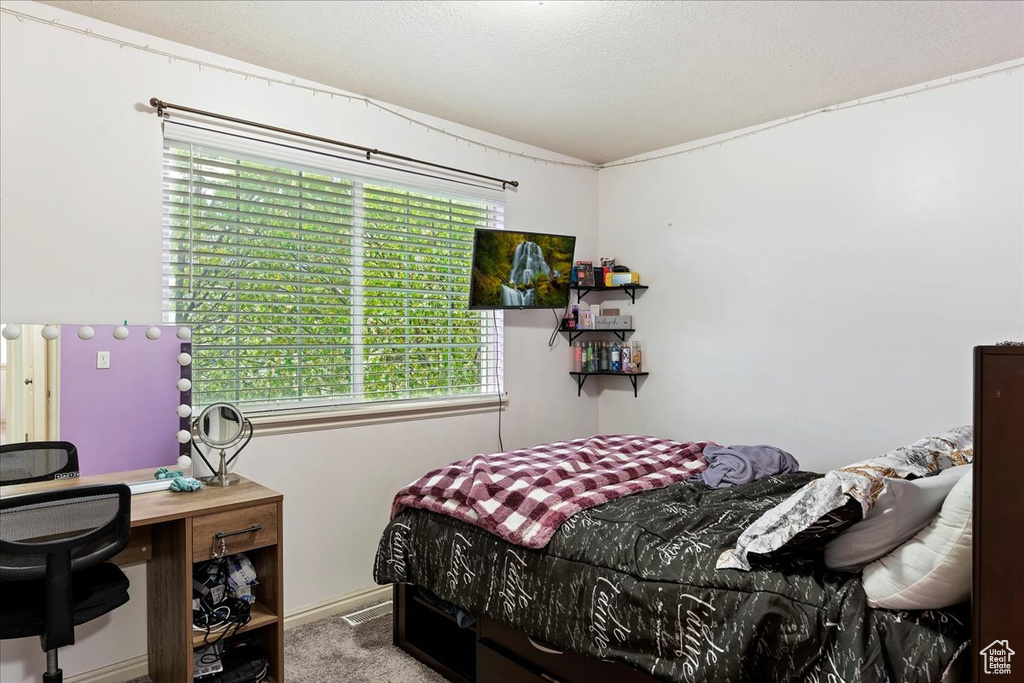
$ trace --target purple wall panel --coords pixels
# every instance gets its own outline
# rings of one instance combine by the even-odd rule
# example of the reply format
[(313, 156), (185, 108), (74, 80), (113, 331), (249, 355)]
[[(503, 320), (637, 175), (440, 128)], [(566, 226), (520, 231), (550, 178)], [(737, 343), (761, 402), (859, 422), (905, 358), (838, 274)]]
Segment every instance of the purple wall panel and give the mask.
[[(181, 345), (172, 327), (164, 327), (162, 337), (156, 341), (145, 338), (146, 326), (130, 326), (129, 338), (120, 342), (112, 336), (113, 326), (94, 326), (96, 334), (90, 341), (77, 338), (78, 326), (64, 325), (61, 332), (60, 399), (60, 438), (75, 444), (78, 448), (81, 474), (85, 475), (144, 468), (166, 466), (175, 462), (180, 448), (176, 438), (180, 422), (175, 410), (183, 400), (175, 385), (182, 372), (176, 361)], [(110, 369), (96, 369), (98, 351), (110, 351)]]

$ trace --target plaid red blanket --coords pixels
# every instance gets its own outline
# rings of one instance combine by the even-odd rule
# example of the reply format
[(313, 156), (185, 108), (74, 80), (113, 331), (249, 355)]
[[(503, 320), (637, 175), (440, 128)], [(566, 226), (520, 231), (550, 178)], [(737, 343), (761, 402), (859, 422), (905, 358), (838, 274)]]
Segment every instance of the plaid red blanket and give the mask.
[(392, 519), (407, 507), (420, 508), (451, 516), (480, 527), (514, 544), (530, 548), (543, 548), (563, 522), (577, 512), (638, 492), (664, 487), (684, 480), (707, 468), (702, 453), (707, 442), (679, 442), (646, 436), (624, 435), (604, 435), (583, 439), (551, 443), (504, 453), (481, 455), (434, 470), (397, 493), (392, 504)]

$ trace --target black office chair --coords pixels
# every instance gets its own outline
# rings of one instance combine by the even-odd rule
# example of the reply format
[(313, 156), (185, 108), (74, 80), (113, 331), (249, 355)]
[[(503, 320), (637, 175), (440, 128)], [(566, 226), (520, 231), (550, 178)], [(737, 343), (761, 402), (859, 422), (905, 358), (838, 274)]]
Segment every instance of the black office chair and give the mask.
[(72, 443), (63, 441), (38, 441), (0, 445), (0, 485), (8, 485), (58, 479), (79, 477), (78, 450)]
[(131, 494), (128, 485), (85, 486), (0, 498), (0, 639), (20, 638), (39, 635), (47, 658), (47, 669), (42, 681), (49, 683), (62, 683), (63, 677), (58, 665), (57, 648), (75, 644), (74, 627), (107, 613), (127, 602), (129, 580), (119, 568), (103, 561), (112, 557), (125, 547), (129, 539)]

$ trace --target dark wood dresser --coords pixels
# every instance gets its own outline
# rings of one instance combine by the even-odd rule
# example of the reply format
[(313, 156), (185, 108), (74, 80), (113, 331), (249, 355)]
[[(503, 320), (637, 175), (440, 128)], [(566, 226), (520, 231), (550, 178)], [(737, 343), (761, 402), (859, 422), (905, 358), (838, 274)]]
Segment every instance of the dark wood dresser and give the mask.
[(1010, 662), (1014, 673), (1024, 673), (1024, 530), (1024, 346), (981, 346), (975, 348), (973, 550), (973, 661), (975, 681), (1018, 679), (986, 673), (981, 651), (995, 641), (1010, 641), (996, 646), (1006, 646), (1016, 653)]

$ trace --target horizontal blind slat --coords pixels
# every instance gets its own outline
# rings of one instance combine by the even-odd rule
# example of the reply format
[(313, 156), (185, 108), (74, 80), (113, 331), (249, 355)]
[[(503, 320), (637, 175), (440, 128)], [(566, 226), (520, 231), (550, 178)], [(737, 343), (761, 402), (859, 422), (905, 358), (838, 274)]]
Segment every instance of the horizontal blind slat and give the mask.
[(281, 192), (295, 192), (302, 196), (316, 195), (320, 197), (317, 201), (342, 206), (351, 205), (353, 198), (352, 183), (335, 183), (308, 176), (281, 176), (277, 174), (252, 173), (246, 171), (244, 175), (237, 173), (222, 173), (208, 170), (197, 173), (193, 170), (191, 175), (186, 166), (179, 172), (173, 170), (164, 172), (164, 184), (187, 189), (190, 175), (193, 187), (197, 186), (197, 175), (200, 179), (198, 183), (209, 183), (212, 188), (219, 189), (231, 188), (235, 185), (257, 186), (264, 189), (260, 190), (249, 187), (242, 188), (246, 191), (274, 193)]
[[(380, 265), (388, 265), (407, 266), (413, 258), (416, 265), (431, 267), (442, 267), (451, 272), (456, 272), (468, 275), (471, 269), (471, 260), (458, 257), (431, 257), (425, 254), (411, 253), (406, 251), (374, 248), (375, 255), (370, 259), (373, 267)], [(262, 252), (275, 253), (289, 256), (307, 252), (277, 247), (236, 245), (230, 242), (215, 242), (201, 241), (201, 255), (206, 256), (218, 256), (228, 258), (236, 257), (245, 253), (242, 249), (256, 249)], [(189, 241), (188, 237), (167, 237), (165, 241), (165, 256), (177, 256), (183, 259), (187, 258)], [(339, 265), (347, 267), (351, 265), (352, 259), (347, 251), (336, 254), (320, 252), (312, 253), (319, 259), (335, 257), (342, 260)], [(376, 255), (379, 251), (400, 256), (404, 255), (411, 258), (402, 259)], [(237, 246), (237, 251), (216, 251), (213, 246), (224, 247)], [(396, 268), (394, 272), (422, 272), (417, 270)], [(364, 255), (363, 262), (368, 261)]]
[[(213, 235), (222, 234), (223, 231), (213, 230), (212, 226), (222, 225), (255, 230), (291, 231), (312, 235), (331, 235), (334, 229), (346, 237), (352, 237), (352, 222), (323, 223), (308, 218), (267, 214), (255, 214), (250, 212), (229, 210), (210, 210), (206, 207), (193, 211), (191, 218), (193, 222), (193, 231), (197, 229), (195, 222), (208, 226), (206, 232)], [(413, 226), (423, 232), (388, 230), (379, 227), (367, 229), (366, 239), (381, 240), (391, 240), (398, 244), (406, 244), (410, 246), (436, 248), (438, 244), (444, 244), (468, 257), (472, 253), (473, 245), (472, 239), (457, 239), (427, 234), (429, 227)], [(183, 205), (179, 213), (170, 213), (165, 202), (164, 222), (166, 227), (186, 231), (189, 217), (187, 205)], [(318, 226), (332, 230), (312, 230), (302, 226)], [(222, 212), (223, 216), (213, 215)]]

